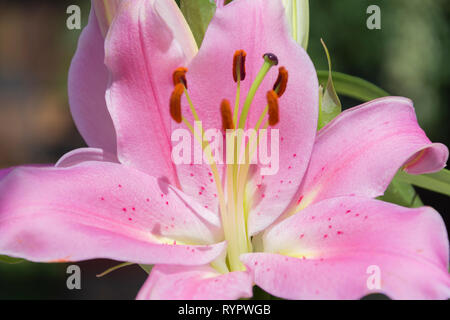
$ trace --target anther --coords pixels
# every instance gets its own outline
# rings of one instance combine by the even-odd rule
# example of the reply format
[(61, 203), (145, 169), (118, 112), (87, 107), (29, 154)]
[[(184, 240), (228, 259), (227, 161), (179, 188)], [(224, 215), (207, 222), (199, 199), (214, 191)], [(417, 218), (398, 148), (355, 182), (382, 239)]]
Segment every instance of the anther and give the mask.
[(279, 113), (278, 96), (276, 92), (272, 90), (267, 92), (267, 99), (269, 108), (268, 111), (269, 117), (268, 122), (270, 126), (272, 126), (276, 125), (279, 121)]
[(265, 61), (269, 62), (273, 65), (278, 65), (278, 59), (276, 55), (272, 53), (265, 53), (263, 56), (263, 57), (265, 60)]
[(241, 81), (245, 79), (246, 73), (245, 65), (246, 53), (244, 50), (239, 50), (235, 52), (233, 60), (233, 78), (235, 82), (237, 82), (239, 77)]
[(181, 123), (182, 119), (181, 104), (181, 98), (183, 94), (184, 90), (184, 85), (181, 83), (177, 83), (174, 89), (174, 90), (171, 95), (170, 102), (170, 114), (173, 120), (178, 123)]
[(221, 103), (220, 112), (221, 110), (222, 122), (223, 130), (225, 131), (228, 129), (234, 129), (234, 125), (232, 113), (230, 105), (230, 103), (227, 99), (223, 99)]
[(189, 69), (182, 67), (180, 67), (176, 69), (175, 70), (173, 73), (173, 82), (174, 86), (175, 86), (180, 83), (183, 84), (186, 88), (187, 90), (187, 85), (186, 74), (188, 70)]
[(288, 80), (288, 72), (285, 67), (283, 67), (283, 66), (279, 68), (279, 72), (278, 77), (273, 87), (273, 90), (277, 93), (278, 97), (281, 97), (284, 93), (286, 89)]

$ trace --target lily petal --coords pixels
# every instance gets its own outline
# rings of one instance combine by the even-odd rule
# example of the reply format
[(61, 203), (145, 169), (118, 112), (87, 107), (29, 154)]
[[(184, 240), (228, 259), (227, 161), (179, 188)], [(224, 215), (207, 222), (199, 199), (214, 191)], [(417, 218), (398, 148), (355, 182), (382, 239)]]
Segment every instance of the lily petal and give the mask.
[(300, 207), (328, 198), (352, 194), (361, 196), (376, 197), (382, 195), (398, 169), (406, 163), (406, 170), (412, 173), (427, 173), (437, 171), (444, 167), (448, 158), (448, 148), (440, 143), (432, 143), (418, 125), (412, 103), (409, 99), (398, 97), (388, 97), (375, 100), (343, 112), (319, 132), (315, 142), (310, 164), (305, 176), (303, 185), (299, 193)]
[(112, 154), (116, 154), (116, 135), (112, 120), (106, 106), (105, 97), (109, 74), (104, 62), (104, 39), (99, 26), (94, 10), (91, 9), (88, 25), (84, 29), (79, 39), (78, 46), (70, 67), (68, 81), (68, 90), (70, 109), (76, 125), (80, 133), (88, 145), (95, 148), (100, 148)]
[(157, 265), (152, 270), (150, 275), (136, 298), (142, 300), (152, 299), (153, 300), (221, 300), (232, 300), (242, 298), (248, 298), (252, 296), (253, 281), (250, 272), (230, 272), (225, 274), (221, 274), (211, 267), (207, 266), (189, 267), (161, 265)]
[(188, 61), (192, 60), (193, 57), (197, 54), (198, 50), (197, 44), (188, 24), (178, 6), (174, 0), (154, 0), (154, 8), (156, 12), (157, 12), (170, 28), (176, 41), (179, 43)]
[(68, 167), (72, 166), (88, 161), (113, 162), (118, 163), (117, 157), (114, 155), (100, 149), (96, 148), (80, 148), (71, 151), (67, 153), (60, 158), (55, 165), (55, 167)]
[[(260, 190), (265, 190), (264, 195), (260, 193), (258, 203), (254, 205), (254, 209), (249, 218), (249, 234), (256, 233), (272, 223), (287, 206), (298, 188), (309, 160), (316, 129), (318, 106), (318, 82), (314, 66), (306, 53), (290, 36), (283, 5), (279, 0), (239, 0), (217, 9), (207, 31), (198, 55), (193, 59), (186, 76), (189, 86), (189, 93), (196, 108), (204, 129), (222, 129), (220, 102), (225, 98), (230, 100), (233, 107), (236, 94), (236, 84), (233, 80), (232, 67), (233, 56), (236, 50), (245, 50), (247, 54), (246, 61), (246, 78), (241, 83), (240, 107), (242, 108), (247, 93), (263, 62), (262, 55), (271, 51), (277, 56), (281, 66), (285, 66), (289, 73), (289, 79), (286, 92), (279, 100), (280, 108), (280, 123), (273, 128), (279, 129), (280, 142), (279, 155), (279, 169), (276, 174), (265, 177)], [(257, 122), (267, 103), (266, 97), (267, 91), (272, 89), (279, 73), (274, 67), (262, 83), (255, 97), (250, 110), (247, 128), (253, 128)], [(187, 191), (199, 183), (210, 185), (207, 173), (192, 170), (204, 171), (206, 166), (195, 168), (188, 165), (181, 165), (177, 167), (181, 184)], [(194, 121), (186, 101), (183, 105), (183, 115), (191, 121)], [(205, 177), (203, 181), (198, 181), (199, 177)], [(173, 122), (173, 128), (178, 128)]]
[(225, 6), (225, 0), (215, 0), (216, 6), (218, 8), (223, 8), (221, 7)]
[(43, 167), (51, 168), (55, 165), (51, 164), (26, 164), (28, 165), (20, 166), (15, 166), (7, 168), (0, 169), (0, 180), (5, 177), (12, 171), (17, 168), (26, 168), (24, 167), (33, 168), (45, 168)]
[(76, 261), (97, 258), (104, 258), (146, 264), (160, 263), (190, 265), (209, 263), (222, 253), (225, 243), (216, 243), (223, 237), (219, 227), (205, 220), (208, 215), (194, 211), (192, 206), (173, 192), (164, 180), (151, 177), (139, 171), (109, 162), (86, 162), (69, 168), (19, 168), (12, 171), (0, 181), (0, 253), (15, 257), (21, 257), (29, 260), (50, 262), (63, 260)]
[[(410, 209), (371, 199), (355, 197), (342, 197), (321, 201), (276, 225), (265, 233), (263, 239), (265, 253), (248, 254), (243, 257), (243, 261), (254, 272), (256, 284), (272, 294), (280, 297), (292, 299), (358, 299), (369, 293), (381, 292), (395, 299), (447, 299), (450, 295), (450, 278), (448, 274), (448, 240), (445, 226), (439, 214), (430, 207)], [(372, 270), (379, 270), (380, 288), (374, 288), (368, 285)]]
[(177, 184), (176, 174), (171, 158), (171, 153), (169, 99), (173, 89), (172, 74), (177, 67), (186, 66), (191, 57), (192, 50), (184, 51), (179, 42), (175, 37), (176, 33), (164, 18), (169, 15), (167, 7), (159, 1), (133, 0), (125, 3), (121, 7), (120, 13), (113, 22), (106, 40), (106, 53), (105, 62), (111, 72), (112, 80), (106, 96), (108, 108), (112, 116), (117, 133), (118, 155), (120, 161), (148, 173), (157, 174), (161, 177), (166, 177), (172, 184)]
[(14, 168), (15, 167), (12, 167), (8, 168), (0, 169), (0, 180), (8, 175)]
[(94, 8), (96, 14), (100, 29), (102, 33), (103, 37), (106, 37), (107, 33), (112, 22), (119, 9), (122, 0), (91, 0), (91, 4)]

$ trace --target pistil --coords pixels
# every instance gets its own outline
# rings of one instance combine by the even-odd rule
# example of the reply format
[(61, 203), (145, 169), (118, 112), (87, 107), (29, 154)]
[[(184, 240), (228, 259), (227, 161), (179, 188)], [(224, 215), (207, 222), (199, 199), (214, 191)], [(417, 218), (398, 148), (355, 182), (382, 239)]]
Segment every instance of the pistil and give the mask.
[[(247, 229), (247, 215), (245, 211), (249, 207), (246, 204), (246, 188), (249, 164), (247, 162), (251, 161), (251, 157), (246, 158), (249, 153), (248, 146), (244, 140), (245, 136), (244, 134), (241, 140), (238, 133), (236, 136), (237, 143), (234, 144), (235, 162), (232, 166), (227, 165), (227, 173), (228, 215), (228, 220), (233, 229), (233, 236), (229, 239), (228, 262), (232, 271), (246, 269), (239, 259), (240, 255), (251, 251), (251, 243), (248, 236)], [(278, 64), (278, 58), (273, 54), (267, 53), (263, 55), (264, 61), (263, 65), (253, 82), (247, 95), (239, 120), (238, 129), (244, 130), (250, 108), (256, 94), (261, 84), (271, 67)], [(244, 153), (245, 163), (242, 165), (238, 165), (236, 160), (241, 158), (241, 145), (245, 144), (245, 155)], [(234, 118), (236, 124), (239, 101), (236, 101)], [(234, 75), (238, 81), (240, 73), (233, 67)], [(240, 88), (238, 84), (237, 93), (238, 100)]]
[[(187, 89), (186, 68), (177, 68), (173, 74), (173, 82), (175, 87), (170, 100), (170, 112), (173, 119), (179, 123), (183, 121), (202, 145), (202, 149), (208, 158), (216, 185), (225, 239), (228, 243), (226, 261), (228, 267), (230, 271), (246, 270), (240, 259), (241, 254), (251, 252), (252, 246), (247, 230), (247, 217), (251, 202), (247, 201), (247, 182), (248, 172), (254, 149), (250, 150), (245, 140), (245, 135), (236, 134), (232, 149), (226, 152), (234, 151), (234, 164), (227, 164), (226, 179), (226, 195), (222, 187), (221, 179), (208, 142), (202, 143), (203, 132), (195, 133), (191, 124), (181, 113), (181, 98), (184, 93), (189, 104), (191, 112), (195, 121), (200, 121), (199, 117)], [(246, 53), (242, 50), (237, 50), (233, 59), (233, 79), (237, 83), (235, 107), (232, 113), (229, 101), (225, 99), (220, 103), (220, 113), (224, 131), (237, 129), (243, 131), (245, 127), (250, 109), (255, 96), (261, 84), (271, 67), (278, 64), (278, 59), (274, 54), (268, 53), (263, 55), (264, 62), (252, 84), (247, 95), (239, 119), (240, 82), (245, 79), (245, 63)], [(273, 90), (267, 92), (268, 104), (264, 117), (269, 113), (268, 124), (275, 125), (279, 120), (279, 114), (278, 99), (285, 90), (287, 81), (287, 73), (284, 68), (280, 68), (279, 76)], [(244, 164), (238, 164), (240, 157), (242, 143), (245, 147)]]
[(264, 63), (254, 81), (249, 91), (244, 104), (239, 121), (239, 126), (237, 128), (244, 129), (247, 118), (252, 102), (257, 91), (263, 80), (271, 68), (273, 66), (278, 64), (278, 60), (276, 56), (270, 53), (263, 54)]

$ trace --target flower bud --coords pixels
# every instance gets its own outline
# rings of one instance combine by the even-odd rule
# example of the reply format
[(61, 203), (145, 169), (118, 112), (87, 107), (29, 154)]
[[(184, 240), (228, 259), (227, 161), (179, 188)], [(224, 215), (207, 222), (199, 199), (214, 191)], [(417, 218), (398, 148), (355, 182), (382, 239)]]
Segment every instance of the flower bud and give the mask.
[(309, 0), (282, 0), (283, 4), (285, 8), (287, 17), (291, 31), (292, 36), (296, 42), (302, 46), (305, 50), (307, 49), (309, 34)]

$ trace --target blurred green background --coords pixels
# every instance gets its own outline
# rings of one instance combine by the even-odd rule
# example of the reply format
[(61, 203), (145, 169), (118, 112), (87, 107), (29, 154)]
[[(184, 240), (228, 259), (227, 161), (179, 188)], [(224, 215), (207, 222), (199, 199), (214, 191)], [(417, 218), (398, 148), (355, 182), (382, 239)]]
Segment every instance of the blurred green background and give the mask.
[[(376, 84), (394, 95), (406, 96), (414, 101), (420, 124), (424, 128), (431, 140), (449, 144), (449, 108), (450, 70), (447, 63), (450, 46), (449, 22), (450, 4), (449, 0), (311, 0), (311, 31), (308, 51), (317, 69), (327, 69), (326, 59), (318, 39), (323, 38), (329, 48), (334, 70), (361, 77)], [(0, 168), (28, 163), (53, 163), (65, 152), (85, 145), (71, 119), (67, 96), (67, 74), (71, 59), (75, 51), (80, 31), (66, 29), (66, 8), (72, 4), (78, 4), (82, 9), (83, 27), (87, 20), (90, 5), (89, 1), (42, 0), (38, 1), (0, 1)], [(70, 291), (66, 287), (66, 269), (69, 264), (37, 264), (27, 262), (15, 265), (0, 264), (0, 299), (132, 299), (147, 276), (138, 266), (127, 267), (97, 280), (95, 275), (118, 263), (104, 259), (78, 263), (82, 271), (82, 289)], [(418, 190), (425, 204), (435, 207), (444, 217), (448, 226), (447, 214), (449, 206), (449, 198), (423, 190)], [(367, 30), (366, 25), (366, 9), (371, 3), (381, 7), (381, 30)], [(343, 106), (350, 107), (359, 102), (342, 97)]]

